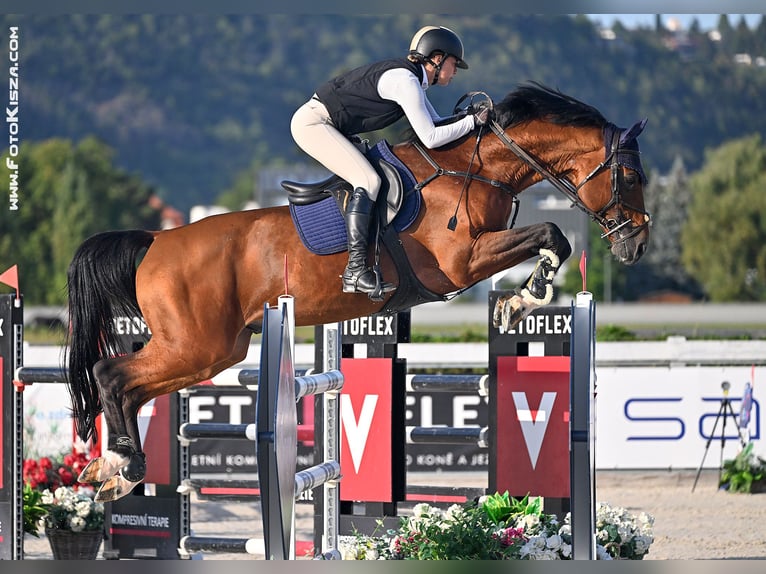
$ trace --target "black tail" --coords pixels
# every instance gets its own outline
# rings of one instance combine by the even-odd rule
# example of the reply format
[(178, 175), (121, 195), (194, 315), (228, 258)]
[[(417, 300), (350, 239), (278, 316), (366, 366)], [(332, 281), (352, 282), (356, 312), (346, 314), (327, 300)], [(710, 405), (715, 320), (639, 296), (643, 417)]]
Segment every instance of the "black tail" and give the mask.
[(102, 408), (99, 393), (92, 370), (95, 363), (103, 358), (130, 351), (121, 347), (115, 332), (115, 317), (125, 316), (130, 317), (141, 316), (136, 297), (135, 281), (138, 257), (143, 249), (148, 248), (154, 240), (154, 233), (142, 230), (100, 232), (86, 240), (76, 252), (68, 270), (67, 286), (70, 325), (67, 340), (67, 366), (64, 370), (70, 395), (77, 434), (84, 441), (98, 436), (95, 421)]

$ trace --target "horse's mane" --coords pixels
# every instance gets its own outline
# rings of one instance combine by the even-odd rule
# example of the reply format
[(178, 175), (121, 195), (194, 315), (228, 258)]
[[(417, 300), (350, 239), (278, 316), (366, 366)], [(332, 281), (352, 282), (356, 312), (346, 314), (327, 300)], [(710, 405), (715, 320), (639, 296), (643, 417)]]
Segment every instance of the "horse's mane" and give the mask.
[[(559, 125), (578, 127), (596, 127), (603, 128), (608, 122), (597, 109), (557, 90), (533, 81), (529, 81), (520, 85), (500, 102), (494, 104), (494, 115), (497, 122), (504, 129), (511, 126), (534, 120), (542, 120)], [(410, 143), (418, 139), (409, 125), (403, 132), (404, 143)], [(448, 150), (460, 145), (470, 134), (444, 145), (441, 149)]]
[(557, 90), (545, 86), (537, 82), (529, 82), (519, 86), (494, 107), (496, 121), (504, 128), (533, 120), (544, 120), (559, 125), (582, 127), (591, 126), (602, 127), (608, 122), (597, 109)]

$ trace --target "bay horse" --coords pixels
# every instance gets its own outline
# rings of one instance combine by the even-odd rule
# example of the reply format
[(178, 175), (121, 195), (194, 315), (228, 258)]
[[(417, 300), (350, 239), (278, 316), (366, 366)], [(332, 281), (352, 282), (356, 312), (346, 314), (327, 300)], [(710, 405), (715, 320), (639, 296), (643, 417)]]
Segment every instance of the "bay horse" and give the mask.
[[(511, 223), (518, 193), (545, 178), (600, 226), (614, 256), (628, 266), (639, 260), (648, 246), (650, 217), (644, 208), (643, 191), (646, 180), (640, 161), (637, 139), (646, 119), (625, 130), (608, 122), (596, 108), (541, 84), (529, 83), (519, 86), (493, 107), (489, 124), (440, 149), (426, 150), (413, 138), (390, 148), (416, 179), (423, 200), (412, 224), (398, 233), (397, 241), (410, 267), (398, 265), (387, 248), (380, 249), (379, 262), (385, 278), (400, 288), (376, 300), (365, 294), (342, 294), (340, 277), (347, 261), (345, 252), (319, 256), (305, 247), (296, 231), (288, 205), (215, 215), (175, 229), (107, 231), (86, 239), (72, 258), (67, 277), (70, 329), (66, 347), (66, 375), (77, 433), (84, 441), (97, 436), (96, 417), (103, 411), (108, 433), (108, 446), (103, 455), (90, 461), (79, 478), (82, 482), (101, 483), (96, 499), (110, 502), (127, 494), (145, 478), (146, 465), (137, 422), (137, 411), (150, 400), (206, 380), (245, 359), (252, 333), (260, 333), (265, 303), (275, 307), (289, 276), (289, 294), (295, 298), (295, 326), (319, 325), (405, 308), (435, 300), (445, 300), (487, 278), (527, 260), (537, 258), (535, 270), (525, 282), (493, 309), (493, 322), (509, 330), (535, 307), (551, 301), (553, 279), (559, 266), (571, 253), (571, 246), (559, 228), (549, 221), (514, 229)], [(147, 344), (136, 351), (119, 349), (114, 318), (142, 316), (152, 335)], [(400, 289), (410, 293), (391, 306)]]

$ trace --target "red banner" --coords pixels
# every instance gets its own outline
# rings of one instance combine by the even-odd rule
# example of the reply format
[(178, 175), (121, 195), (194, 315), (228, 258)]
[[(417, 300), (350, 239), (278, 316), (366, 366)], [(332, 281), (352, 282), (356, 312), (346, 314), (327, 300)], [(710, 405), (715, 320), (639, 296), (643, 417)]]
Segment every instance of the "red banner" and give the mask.
[(498, 465), (497, 488), (499, 492), (508, 491), (511, 496), (520, 497), (525, 495), (558, 498), (570, 497), (569, 456), (569, 384), (570, 356), (550, 356), (526, 357), (505, 356), (497, 358), (498, 378), (497, 402), (507, 408), (507, 416), (498, 416), (497, 429), (498, 442), (497, 449)]
[(344, 358), (341, 363), (344, 380), (343, 390), (340, 396), (341, 430), (341, 446), (340, 457), (342, 478), (340, 482), (340, 499), (347, 501), (392, 502), (392, 458), (391, 454), (392, 386), (392, 358)]
[(138, 421), (143, 448), (147, 458), (147, 471), (145, 482), (164, 485), (174, 484), (175, 478), (171, 476), (171, 460), (177, 456), (171, 449), (170, 427), (171, 423), (170, 406), (170, 395), (163, 395), (149, 402), (139, 410)]

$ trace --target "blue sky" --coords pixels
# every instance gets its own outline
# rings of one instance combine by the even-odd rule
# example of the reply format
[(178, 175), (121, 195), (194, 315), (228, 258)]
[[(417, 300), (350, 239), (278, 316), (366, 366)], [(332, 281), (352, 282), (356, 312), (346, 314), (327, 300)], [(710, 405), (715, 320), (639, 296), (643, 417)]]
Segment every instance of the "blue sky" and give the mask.
[[(653, 27), (655, 20), (655, 14), (589, 14), (587, 15), (595, 21), (599, 21), (607, 27), (611, 26), (614, 21), (619, 20), (625, 27), (632, 28), (638, 26), (644, 26)], [(688, 28), (695, 17), (704, 31), (715, 27), (719, 18), (719, 14), (662, 14), (662, 21), (666, 24), (673, 18), (679, 21), (684, 29)], [(745, 14), (746, 20), (751, 27), (757, 26), (763, 16), (760, 14)], [(740, 14), (729, 14), (729, 22), (735, 27), (740, 21)]]

